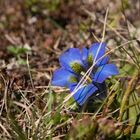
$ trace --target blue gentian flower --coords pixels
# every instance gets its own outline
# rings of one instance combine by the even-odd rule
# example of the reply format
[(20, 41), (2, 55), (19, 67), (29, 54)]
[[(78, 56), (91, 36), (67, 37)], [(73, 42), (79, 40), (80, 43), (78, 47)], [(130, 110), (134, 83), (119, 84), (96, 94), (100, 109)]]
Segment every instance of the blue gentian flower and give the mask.
[(66, 51), (60, 56), (59, 60), (61, 67), (54, 72), (52, 79), (52, 85), (57, 86), (65, 87), (69, 88), (72, 93), (74, 89), (75, 89), (81, 79), (87, 71), (92, 65), (93, 67), (93, 68), (89, 76), (85, 78), (87, 79), (83, 86), (77, 90), (77, 91), (73, 96), (74, 100), (80, 105), (83, 105), (88, 98), (98, 90), (98, 87), (93, 83), (102, 83), (110, 76), (118, 74), (118, 72), (117, 67), (113, 64), (108, 64), (108, 56), (104, 56), (105, 54), (106, 48), (106, 44), (104, 43), (95, 43), (91, 45), (90, 49), (84, 48), (80, 51), (80, 49), (76, 48), (71, 48)]

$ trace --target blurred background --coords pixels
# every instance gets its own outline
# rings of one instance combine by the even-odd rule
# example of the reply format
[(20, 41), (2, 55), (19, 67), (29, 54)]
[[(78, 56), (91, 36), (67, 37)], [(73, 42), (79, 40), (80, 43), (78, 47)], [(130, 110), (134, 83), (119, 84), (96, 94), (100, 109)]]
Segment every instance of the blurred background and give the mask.
[[(102, 35), (105, 14), (107, 9), (109, 10), (106, 33), (105, 40), (112, 45), (116, 45), (122, 41), (130, 40), (130, 37), (135, 38), (140, 38), (140, 26), (139, 22), (140, 16), (140, 4), (139, 0), (73, 0), (12, 0), (1, 0), (0, 3), (0, 63), (3, 68), (7, 67), (6, 70), (10, 69), (12, 71), (12, 67), (16, 67), (17, 58), (22, 65), (26, 59), (26, 51), (30, 51), (29, 55), (30, 65), (38, 69), (46, 69), (53, 70), (57, 64), (57, 59), (62, 50), (65, 50), (70, 47), (80, 47), (86, 46), (101, 39)], [(48, 78), (42, 79), (42, 82), (40, 84), (46, 85), (48, 83), (49, 73)], [(12, 76), (9, 71), (8, 71), (7, 75)], [(19, 46), (26, 49), (19, 49), (18, 50)], [(132, 35), (128, 36), (128, 31)]]
[[(128, 49), (116, 50), (110, 55), (111, 59), (120, 69), (120, 87), (114, 89), (118, 90), (122, 88), (122, 90), (118, 91), (123, 93), (127, 88), (128, 82), (133, 76), (133, 72), (138, 69), (133, 66), (136, 65), (139, 67), (140, 39), (140, 0), (0, 0), (0, 109), (0, 139), (10, 139), (13, 137), (16, 139), (28, 139), (35, 136), (44, 139), (49, 137), (51, 132), (47, 133), (53, 126), (68, 121), (68, 118), (73, 118), (69, 114), (65, 116), (64, 114), (60, 115), (60, 110), (56, 113), (56, 106), (64, 100), (59, 98), (61, 96), (51, 95), (47, 93), (56, 93), (58, 94), (65, 91), (59, 88), (55, 91), (48, 89), (49, 84), (51, 79), (52, 73), (59, 65), (58, 60), (60, 54), (68, 48), (72, 47), (76, 47), (80, 48), (84, 47), (88, 47), (91, 43), (100, 41), (102, 37), (104, 23), (106, 27), (105, 41), (108, 47), (107, 51), (113, 49), (117, 46), (130, 41), (131, 40), (137, 40), (132, 46), (129, 46), (130, 53), (126, 53)], [(46, 117), (41, 127), (36, 128), (36, 124), (34, 122), (38, 123), (40, 116), (46, 114), (48, 110), (54, 111), (52, 114), (52, 120), (50, 120)], [(56, 128), (57, 132), (53, 135), (63, 134), (67, 133), (67, 129), (60, 131)], [(84, 118), (83, 123), (87, 122), (90, 124), (91, 120), (87, 118)], [(107, 23), (103, 22), (108, 9)], [(115, 121), (111, 121), (105, 120), (109, 126)], [(74, 138), (76, 131), (70, 134)], [(128, 62), (134, 63), (134, 65), (127, 64)], [(30, 111), (29, 105), (33, 106)], [(129, 61), (123, 63), (122, 60)], [(133, 62), (133, 58), (137, 60)], [(115, 79), (112, 83), (116, 83)], [(139, 93), (139, 86), (137, 90)], [(46, 104), (48, 105), (46, 110)]]

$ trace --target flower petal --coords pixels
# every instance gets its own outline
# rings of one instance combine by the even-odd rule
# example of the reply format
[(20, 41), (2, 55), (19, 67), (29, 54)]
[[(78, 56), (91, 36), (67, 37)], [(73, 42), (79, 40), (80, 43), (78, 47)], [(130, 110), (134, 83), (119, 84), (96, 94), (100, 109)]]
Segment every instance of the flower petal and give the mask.
[(102, 42), (104, 43), (93, 43), (89, 49), (89, 56), (92, 56), (92, 60), (96, 62), (97, 61), (98, 61), (96, 64), (98, 66), (101, 62), (103, 60), (98, 60), (100, 61), (97, 60), (99, 59), (105, 54), (105, 49), (106, 51), (105, 46), (106, 48), (106, 43)]
[(110, 57), (106, 56), (104, 57), (98, 62), (97, 62), (96, 66), (101, 66), (107, 64), (109, 60), (109, 58)]
[(82, 56), (80, 50), (77, 48), (71, 48), (69, 49), (62, 54), (59, 59), (60, 63), (61, 66), (70, 71), (74, 72), (74, 70), (73, 70), (71, 65), (75, 63), (76, 63), (76, 66), (78, 64), (80, 66), (84, 66), (82, 60)]
[[(88, 98), (89, 97), (97, 90), (97, 86), (96, 88), (93, 84), (89, 84), (87, 85), (82, 87), (73, 95), (74, 99), (79, 105), (83, 105)], [(74, 89), (69, 89), (72, 91), (75, 89), (73, 88)]]
[(55, 86), (67, 87), (71, 85), (72, 84), (77, 83), (77, 79), (75, 75), (72, 73), (68, 71), (63, 68), (59, 68), (61, 69), (56, 70), (53, 75), (52, 79), (51, 84)]
[(98, 70), (97, 71), (93, 76), (93, 81), (100, 83), (102, 83), (105, 79), (109, 77), (109, 76), (116, 75), (119, 73), (117, 67), (113, 64), (108, 64), (104, 65), (98, 68), (100, 69)]
[(82, 50), (82, 59), (83, 61), (87, 61), (88, 53), (88, 49), (84, 47)]

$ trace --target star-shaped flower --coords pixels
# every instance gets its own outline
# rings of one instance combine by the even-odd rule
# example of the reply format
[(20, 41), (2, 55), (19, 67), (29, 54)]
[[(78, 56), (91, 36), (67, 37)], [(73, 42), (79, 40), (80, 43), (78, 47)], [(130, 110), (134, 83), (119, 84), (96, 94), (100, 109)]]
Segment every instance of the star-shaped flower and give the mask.
[(86, 80), (86, 81), (82, 87), (73, 95), (74, 100), (80, 105), (83, 105), (88, 98), (98, 90), (98, 88), (95, 83), (100, 84), (104, 82), (107, 78), (113, 75), (117, 75), (118, 73), (117, 67), (113, 64), (108, 64), (108, 56), (105, 56), (106, 46), (106, 44), (104, 43), (95, 43), (91, 45), (90, 49), (84, 48), (80, 51), (80, 49), (76, 48), (71, 48), (66, 51), (60, 56), (59, 60), (61, 67), (54, 72), (52, 79), (52, 85), (57, 86), (65, 87), (69, 88), (72, 93), (73, 91), (78, 84), (82, 77), (85, 75), (89, 68), (93, 67), (91, 72), (90, 75), (87, 75)]

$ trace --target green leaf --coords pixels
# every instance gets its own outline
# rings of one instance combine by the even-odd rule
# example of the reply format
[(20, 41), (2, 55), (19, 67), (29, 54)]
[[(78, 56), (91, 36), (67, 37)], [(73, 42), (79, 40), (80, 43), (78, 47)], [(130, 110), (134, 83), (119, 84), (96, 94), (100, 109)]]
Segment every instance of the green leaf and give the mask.
[(26, 53), (28, 50), (29, 49), (19, 46), (9, 46), (7, 49), (9, 52), (10, 53), (16, 56), (19, 55)]

